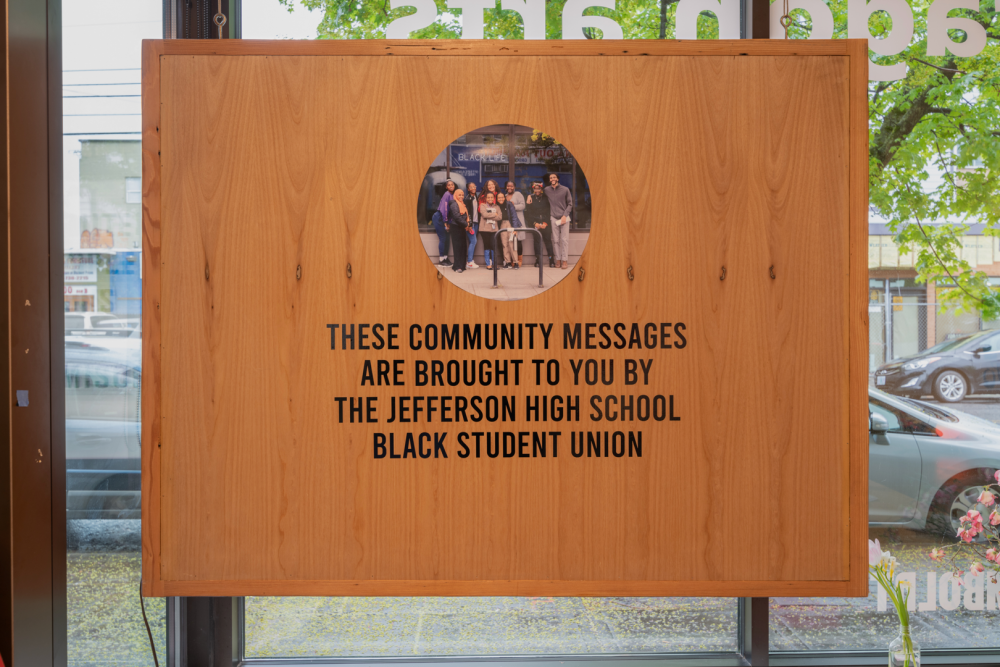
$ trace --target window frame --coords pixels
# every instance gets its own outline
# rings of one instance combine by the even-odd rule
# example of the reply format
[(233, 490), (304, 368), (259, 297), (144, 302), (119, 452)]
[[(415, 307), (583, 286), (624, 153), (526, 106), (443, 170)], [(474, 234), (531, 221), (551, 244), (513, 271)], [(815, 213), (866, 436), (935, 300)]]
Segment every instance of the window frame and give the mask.
[[(7, 576), (0, 577), (0, 653), (8, 663), (67, 665), (65, 457), (65, 393), (62, 313), (63, 239), (62, 182), (62, 0), (9, 0), (7, 13), (0, 15), (5, 43), (2, 93), (9, 131), (0, 138), (9, 159), (0, 165), (9, 186), (0, 193), (6, 205), (8, 234), (2, 237), (6, 252), (0, 253), (7, 308), (1, 309), (7, 326), (0, 327), (8, 349), (8, 407), (2, 411), (8, 431), (6, 455), (0, 457), (2, 510), (0, 514), (0, 562)], [(781, 667), (883, 665), (887, 651), (769, 651), (769, 598), (743, 598), (738, 601), (737, 652), (717, 653), (563, 656), (265, 659), (247, 659), (244, 655), (244, 602), (242, 598), (172, 598), (167, 601), (167, 646), (155, 647), (167, 665), (187, 665), (189, 655), (210, 655), (213, 665), (314, 665), (424, 663), (498, 665), (516, 662), (530, 667), (556, 661), (576, 666), (627, 667), (624, 663), (639, 660), (652, 667), (724, 667), (744, 665)], [(923, 649), (924, 664), (1000, 664), (1000, 646), (988, 649)], [(767, 25), (767, 0), (742, 0), (740, 25), (744, 36)], [(163, 0), (165, 37), (176, 37), (180, 0)], [(231, 19), (227, 32), (239, 37), (241, 0), (224, 0)], [(12, 388), (30, 387), (32, 400), (28, 408), (13, 407)], [(30, 367), (14, 359), (16, 350), (23, 352), (25, 340), (38, 351)], [(210, 599), (215, 605), (207, 630), (201, 612), (192, 613)], [(35, 463), (32, 448), (43, 452), (41, 463)], [(20, 310), (24, 300), (35, 304), (35, 310)], [(41, 289), (46, 298), (24, 299)], [(42, 476), (43, 484), (28, 483)]]

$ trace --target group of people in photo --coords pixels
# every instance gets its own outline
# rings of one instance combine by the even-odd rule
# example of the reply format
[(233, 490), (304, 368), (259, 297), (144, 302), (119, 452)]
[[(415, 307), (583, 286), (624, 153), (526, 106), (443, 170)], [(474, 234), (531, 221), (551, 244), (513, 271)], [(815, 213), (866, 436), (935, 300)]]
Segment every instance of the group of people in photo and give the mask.
[[(540, 231), (551, 268), (568, 269), (569, 224), (573, 210), (572, 192), (559, 182), (558, 174), (552, 173), (547, 176), (547, 184), (541, 181), (534, 182), (527, 196), (517, 190), (513, 181), (507, 181), (502, 191), (496, 180), (487, 180), (481, 193), (476, 183), (469, 182), (465, 191), (457, 187), (453, 180), (446, 180), (446, 189), (431, 220), (439, 241), (439, 266), (451, 266), (457, 273), (480, 267), (473, 261), (476, 245), (482, 242), (486, 269), (493, 269), (500, 258), (494, 257), (495, 236), (499, 233), (503, 256), (499, 269), (519, 269), (523, 262), (523, 247), (524, 233), (517, 230), (530, 227)], [(536, 267), (542, 260), (542, 248), (536, 248)], [(449, 240), (454, 260), (448, 259)]]

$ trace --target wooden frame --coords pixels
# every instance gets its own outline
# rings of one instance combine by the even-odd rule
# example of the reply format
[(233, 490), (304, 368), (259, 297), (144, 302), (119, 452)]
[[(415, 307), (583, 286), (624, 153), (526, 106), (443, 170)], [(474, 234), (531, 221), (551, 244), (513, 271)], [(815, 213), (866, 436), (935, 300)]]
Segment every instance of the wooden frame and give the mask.
[[(868, 594), (867, 541), (867, 216), (868, 204), (867, 107), (868, 57), (866, 40), (750, 41), (562, 41), (558, 42), (420, 41), (219, 41), (174, 40), (143, 42), (143, 319), (142, 442), (143, 592), (155, 596), (315, 595), (437, 595), (712, 596), (741, 597), (782, 596), (864, 596)], [(348, 578), (231, 576), (206, 578), (198, 572), (222, 572), (224, 567), (173, 570), (175, 576), (164, 576), (164, 448), (172, 445), (164, 433), (163, 378), (165, 373), (161, 303), (165, 268), (163, 214), (163, 110), (161, 66), (165, 57), (299, 56), (426, 59), (577, 57), (644, 59), (698, 56), (844, 58), (847, 63), (847, 156), (842, 156), (847, 173), (847, 228), (843, 230), (848, 271), (829, 276), (833, 290), (842, 290), (845, 315), (834, 318), (845, 345), (844, 382), (834, 399), (841, 402), (844, 440), (839, 447), (835, 494), (841, 500), (832, 504), (844, 535), (825, 569), (833, 574), (803, 580), (791, 560), (805, 555), (811, 541), (824, 539), (805, 528), (782, 528), (796, 533), (790, 544), (769, 533), (773, 551), (758, 551), (776, 562), (766, 565), (714, 560), (706, 554), (703, 571), (720, 571), (722, 576), (671, 580), (629, 577), (517, 578), (354, 577)], [(752, 566), (775, 574), (771, 578), (733, 579), (729, 573)], [(789, 497), (786, 501), (801, 504), (802, 521), (809, 522), (814, 501), (805, 497)], [(228, 550), (270, 549), (270, 545), (220, 541)], [(587, 258), (588, 281), (605, 275), (597, 262)], [(748, 206), (768, 206), (753, 198), (758, 191), (750, 187)], [(178, 483), (180, 468), (170, 469), (168, 483)], [(740, 543), (713, 547), (740, 551)], [(565, 281), (551, 291), (572, 289)], [(572, 288), (581, 291), (591, 284), (582, 282)], [(726, 501), (736, 503), (739, 495), (729, 494)], [(218, 557), (240, 559), (231, 551)], [(736, 251), (720, 248), (721, 257)], [(204, 279), (210, 280), (207, 259)], [(782, 257), (779, 246), (771, 254)], [(785, 455), (772, 453), (775, 462)], [(750, 478), (748, 486), (760, 483)]]

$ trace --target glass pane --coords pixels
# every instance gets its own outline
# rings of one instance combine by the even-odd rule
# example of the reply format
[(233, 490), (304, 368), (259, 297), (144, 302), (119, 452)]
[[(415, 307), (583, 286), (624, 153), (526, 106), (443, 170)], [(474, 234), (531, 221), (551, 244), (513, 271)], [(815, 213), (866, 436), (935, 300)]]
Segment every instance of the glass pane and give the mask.
[(463, 655), (472, 656), (634, 654), (721, 651), (737, 651), (737, 600), (728, 598), (527, 598), (503, 597), (439, 598), (282, 598), (247, 597), (245, 609), (245, 655), (250, 658), (340, 656), (382, 656), (389, 657)]
[[(245, 607), (245, 655), (249, 658), (339, 656), (373, 656), (635, 654), (719, 651), (737, 651), (737, 600), (729, 598), (288, 598), (247, 597)], [(584, 243), (590, 226), (589, 184), (572, 160), (560, 161), (561, 152), (540, 136), (532, 141), (531, 128), (515, 127), (513, 142), (515, 149), (514, 181), (519, 192), (530, 193), (530, 180), (555, 170), (563, 184), (574, 189), (577, 215), (572, 225), (570, 256), (577, 234)], [(250, 39), (316, 38), (319, 33), (335, 36), (322, 21), (323, 10), (308, 11), (298, 2), (290, 14), (274, 0), (243, 0), (243, 37)], [(495, 126), (475, 132), (457, 126), (455, 134), (467, 131), (434, 161), (444, 171), (450, 167), (474, 170), (477, 184), (493, 178), (502, 186), (511, 177), (509, 158), (464, 165), (460, 154), (489, 146), (506, 156), (511, 146), (510, 126)], [(436, 247), (433, 228), (428, 223), (444, 190), (428, 189), (418, 207), (419, 229), (429, 236), (426, 245)], [(673, 5), (669, 7), (670, 35), (673, 31)], [(538, 148), (551, 148), (549, 155), (537, 155)], [(483, 262), (479, 249), (475, 261)]]
[[(988, 576), (968, 574), (968, 562), (958, 563), (967, 572), (957, 581), (948, 565), (931, 560), (931, 549), (956, 544), (957, 518), (977, 505), (976, 499), (1000, 464), (997, 446), (1000, 442), (1000, 399), (991, 395), (973, 395), (962, 400), (959, 406), (914, 389), (920, 400), (899, 396), (900, 380), (891, 385), (896, 396), (871, 388), (869, 410), (887, 420), (888, 432), (869, 436), (869, 536), (898, 559), (898, 579), (909, 581), (912, 587), (909, 607), (911, 635), (923, 649), (958, 649), (1000, 646), (1000, 583)], [(885, 650), (899, 632), (899, 621), (892, 603), (872, 579), (868, 598), (771, 598), (770, 637), (772, 651), (819, 650)], [(971, 342), (959, 347), (977, 347), (983, 343)], [(990, 513), (985, 507), (978, 506), (985, 517)], [(992, 339), (992, 333), (977, 338)]]
[[(140, 40), (162, 37), (162, 6), (159, 0), (111, 0), (97, 4), (80, 0), (63, 0), (64, 113), (64, 275), (68, 573), (68, 661), (70, 665), (130, 665), (151, 663), (150, 649), (139, 605), (140, 555), (140, 512), (141, 248)], [(163, 599), (149, 599), (145, 606), (162, 660), (165, 648), (165, 615)]]
[[(996, 143), (994, 113), (979, 90), (995, 67), (973, 58), (930, 55), (931, 35), (949, 35), (948, 39), (963, 39), (940, 23), (930, 24), (928, 4), (906, 3), (867, 19), (873, 37), (883, 39), (905, 10), (912, 11), (916, 37), (897, 47), (898, 55), (869, 54), (876, 67), (898, 63), (905, 78), (885, 75), (888, 81), (870, 81), (871, 146), (883, 146), (891, 134), (893, 150), (881, 153), (871, 166), (869, 241), (870, 412), (885, 419), (890, 431), (869, 435), (869, 536), (897, 559), (898, 578), (912, 584), (908, 608), (912, 638), (924, 649), (1000, 648), (1000, 585), (987, 576), (953, 578), (951, 565), (931, 560), (931, 549), (956, 545), (957, 518), (970, 509), (1000, 461), (1000, 349), (976, 354), (975, 349), (988, 345), (997, 320), (985, 321), (976, 306), (956, 310), (954, 282), (941, 267), (941, 247), (929, 252), (916, 222), (935, 225), (934, 233), (951, 238), (948, 252), (965, 266), (952, 266), (952, 275), (978, 271), (978, 280), (996, 290), (1000, 244), (982, 228), (947, 227), (953, 220), (995, 224), (995, 185), (979, 190), (963, 201), (958, 197), (989, 174)], [(855, 650), (883, 652), (900, 631), (898, 613), (872, 578), (868, 598), (772, 598), (771, 603), (770, 644), (772, 651)], [(971, 102), (961, 113), (992, 118), (986, 125), (936, 129), (934, 114), (952, 114), (950, 101), (931, 113), (911, 117), (905, 127), (897, 121), (916, 95), (935, 98), (945, 90)], [(830, 3), (835, 37), (847, 37), (846, 4)], [(793, 10), (789, 36), (803, 39), (811, 21), (807, 11)], [(961, 68), (968, 76), (960, 82), (936, 77), (943, 67)], [(983, 34), (983, 56), (997, 53), (997, 34)], [(987, 26), (993, 15), (976, 7), (964, 15)], [(901, 168), (910, 175), (906, 184), (885, 177)], [(967, 573), (972, 558), (965, 558), (956, 564)], [(963, 174), (961, 179), (948, 180), (955, 171)], [(908, 230), (917, 234), (901, 243)]]

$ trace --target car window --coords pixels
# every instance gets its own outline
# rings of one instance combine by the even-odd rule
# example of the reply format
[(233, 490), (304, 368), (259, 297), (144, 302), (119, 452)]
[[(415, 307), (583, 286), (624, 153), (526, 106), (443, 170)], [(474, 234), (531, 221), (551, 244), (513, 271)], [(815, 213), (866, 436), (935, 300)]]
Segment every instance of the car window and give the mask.
[(973, 336), (966, 335), (944, 341), (924, 351), (921, 356), (929, 355), (953, 350), (961, 347), (973, 341)]
[(65, 330), (81, 329), (85, 328), (83, 315), (66, 314), (65, 317)]
[(110, 320), (115, 319), (110, 316), (94, 316), (90, 318), (91, 326), (96, 328), (98, 327), (102, 327), (102, 324)]
[(874, 399), (870, 399), (869, 404), (870, 411), (886, 418), (890, 431), (903, 432), (924, 435), (938, 435), (935, 427), (906, 412)]
[(869, 401), (869, 407), (870, 413), (881, 415), (886, 421), (888, 425), (888, 430), (899, 432), (903, 431), (902, 424), (899, 416), (902, 412), (893, 409), (874, 401)]
[(948, 421), (956, 424), (960, 420), (955, 416), (931, 405), (927, 403), (906, 397), (896, 397), (903, 401), (916, 410), (928, 416), (944, 421)]
[(92, 321), (94, 328), (107, 329), (122, 329), (126, 327), (123, 322), (119, 320), (111, 318), (94, 318)]
[(1000, 334), (995, 334), (983, 339), (978, 343), (972, 346), (973, 349), (977, 349), (983, 347), (990, 347), (992, 351), (1000, 351)]

